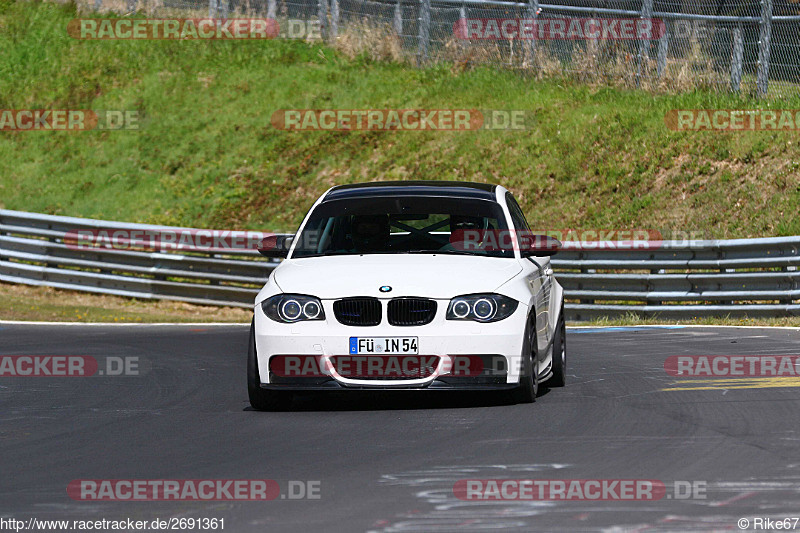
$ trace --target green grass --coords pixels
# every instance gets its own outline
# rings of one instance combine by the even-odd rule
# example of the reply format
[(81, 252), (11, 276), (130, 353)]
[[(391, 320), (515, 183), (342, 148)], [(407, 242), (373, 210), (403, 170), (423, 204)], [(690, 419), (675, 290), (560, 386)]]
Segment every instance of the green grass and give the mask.
[[(800, 149), (793, 133), (678, 133), (665, 128), (664, 117), (669, 109), (704, 108), (800, 107), (800, 101), (757, 102), (726, 94), (699, 91), (680, 95), (657, 95), (647, 92), (581, 85), (561, 80), (536, 81), (511, 72), (480, 68), (458, 72), (445, 64), (420, 70), (403, 64), (371, 61), (362, 56), (352, 60), (326, 45), (275, 40), (266, 42), (78, 41), (66, 35), (66, 23), (77, 16), (72, 5), (0, 1), (0, 108), (138, 109), (142, 116), (142, 130), (111, 132), (0, 132), (0, 207), (107, 219), (184, 225), (293, 230), (316, 197), (332, 185), (378, 179), (432, 179), (484, 181), (504, 184), (517, 194), (533, 226), (543, 228), (649, 228), (694, 231), (716, 238), (800, 234)], [(520, 109), (534, 113), (535, 126), (525, 131), (429, 132), (285, 132), (269, 126), (274, 111), (289, 108), (393, 108)]]
[(145, 300), (34, 286), (0, 283), (0, 320), (29, 321), (129, 323), (158, 323), (163, 322), (196, 323), (219, 322), (244, 323), (249, 322), (252, 316), (252, 310), (195, 305), (181, 302)]
[(800, 317), (754, 318), (744, 317), (740, 318), (730, 317), (699, 317), (680, 319), (674, 319), (642, 317), (634, 313), (628, 313), (622, 316), (612, 318), (606, 317), (585, 321), (576, 321), (568, 322), (567, 326), (581, 326), (604, 327), (635, 325), (649, 325), (716, 326), (746, 326), (769, 327), (800, 327)]

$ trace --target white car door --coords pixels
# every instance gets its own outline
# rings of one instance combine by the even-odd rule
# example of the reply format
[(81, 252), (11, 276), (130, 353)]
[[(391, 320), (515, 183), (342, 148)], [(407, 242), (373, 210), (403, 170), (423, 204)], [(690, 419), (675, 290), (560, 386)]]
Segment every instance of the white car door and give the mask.
[[(549, 257), (527, 257), (522, 259), (524, 275), (535, 301), (536, 309), (536, 321), (538, 352), (541, 358), (545, 357), (548, 345), (553, 334), (553, 328), (550, 318), (550, 307), (552, 280), (552, 270)], [(522, 211), (509, 191), (506, 195), (506, 201), (515, 230), (520, 233), (525, 234), (531, 231)]]

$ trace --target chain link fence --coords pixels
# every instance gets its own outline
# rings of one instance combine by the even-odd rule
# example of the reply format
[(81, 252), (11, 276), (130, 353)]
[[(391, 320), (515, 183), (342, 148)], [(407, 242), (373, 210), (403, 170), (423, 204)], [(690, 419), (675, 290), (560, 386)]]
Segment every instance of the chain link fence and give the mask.
[[(537, 76), (566, 76), (580, 81), (674, 91), (708, 88), (776, 98), (800, 95), (800, 0), (555, 0), (551, 3), (492, 0), (84, 0), (83, 9), (122, 13), (143, 12), (152, 17), (264, 17), (277, 19), (282, 29), (294, 24), (316, 24), (318, 37), (358, 51), (426, 64), (445, 60), (462, 69), (479, 63), (523, 70)], [(309, 31), (299, 31), (293, 37), (309, 37)]]

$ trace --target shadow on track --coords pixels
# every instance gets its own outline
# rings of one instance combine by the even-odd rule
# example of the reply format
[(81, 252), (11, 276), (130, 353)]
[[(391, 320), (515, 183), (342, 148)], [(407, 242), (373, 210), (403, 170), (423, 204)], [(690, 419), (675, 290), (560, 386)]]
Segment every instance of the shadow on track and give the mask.
[[(509, 406), (514, 404), (508, 392), (495, 392), (473, 391), (469, 392), (449, 391), (389, 391), (378, 390), (374, 391), (352, 391), (306, 392), (296, 393), (290, 407), (282, 411), (287, 412), (378, 411), (409, 410), (453, 409)], [(549, 389), (541, 385), (537, 398), (540, 398), (549, 393)], [(248, 406), (245, 411), (258, 412)]]

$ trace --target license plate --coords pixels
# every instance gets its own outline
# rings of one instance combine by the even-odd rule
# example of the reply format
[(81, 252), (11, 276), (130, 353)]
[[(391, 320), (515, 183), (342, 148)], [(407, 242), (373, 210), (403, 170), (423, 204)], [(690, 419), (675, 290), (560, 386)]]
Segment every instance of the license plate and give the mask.
[(418, 337), (371, 337), (367, 338), (363, 337), (350, 337), (349, 342), (349, 353), (354, 355), (371, 354), (418, 354)]

